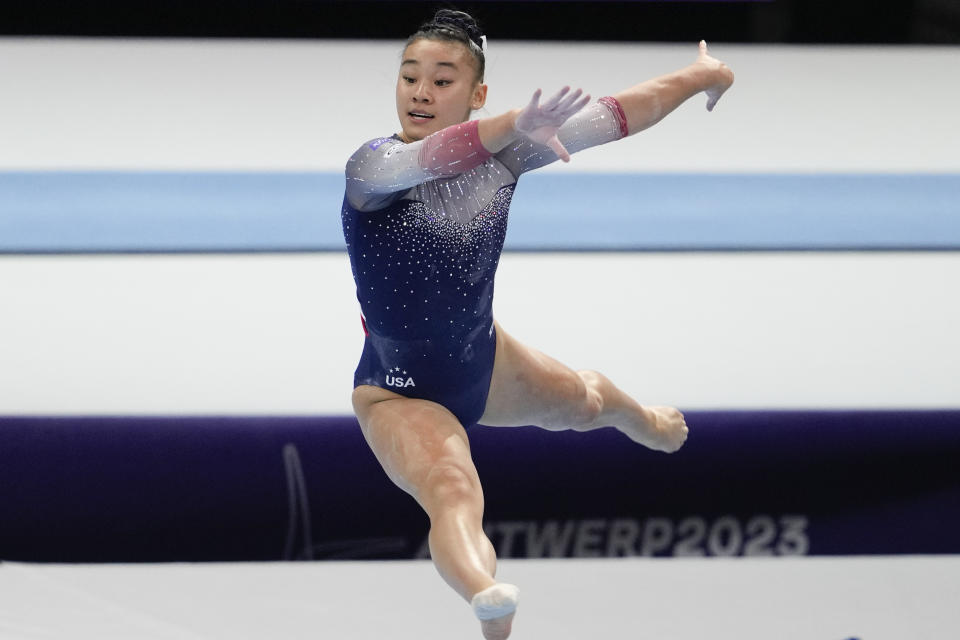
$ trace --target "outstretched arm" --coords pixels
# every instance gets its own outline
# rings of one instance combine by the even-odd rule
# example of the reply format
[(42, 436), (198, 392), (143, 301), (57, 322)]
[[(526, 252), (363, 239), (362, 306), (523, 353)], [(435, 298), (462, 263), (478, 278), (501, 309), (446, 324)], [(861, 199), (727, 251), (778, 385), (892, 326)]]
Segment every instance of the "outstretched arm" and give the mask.
[(412, 143), (404, 143), (400, 140), (383, 138), (370, 141), (353, 154), (346, 164), (346, 196), (351, 206), (359, 210), (371, 211), (387, 205), (397, 194), (421, 183), (438, 178), (454, 176), (477, 167), (493, 154), (500, 151), (519, 138), (524, 137), (549, 147), (560, 157), (569, 162), (569, 155), (557, 137), (560, 126), (589, 101), (589, 96), (581, 97), (581, 89), (571, 93), (567, 87), (540, 105), (540, 90), (536, 91), (530, 103), (521, 109), (512, 110), (498, 116), (452, 125)]
[(701, 92), (707, 93), (707, 110), (712, 111), (718, 100), (734, 81), (734, 75), (727, 65), (709, 55), (705, 41), (701, 41), (699, 55), (695, 62), (677, 71), (649, 80), (613, 95), (621, 105), (626, 118), (629, 136), (654, 125), (688, 99)]
[(568, 119), (582, 109), (590, 100), (590, 95), (582, 96), (581, 88), (569, 94), (570, 87), (564, 87), (556, 94), (541, 105), (540, 100), (542, 93), (541, 89), (537, 89), (528, 104), (524, 108), (515, 109), (500, 116), (479, 120), (478, 133), (485, 148), (492, 153), (497, 153), (521, 135), (535, 142), (548, 146), (565, 162), (569, 162), (570, 155), (559, 140), (557, 135), (560, 128)]
[[(600, 100), (572, 116), (559, 128), (558, 137), (565, 151), (573, 153), (595, 146), (601, 145), (641, 131), (655, 124), (685, 101), (700, 92), (707, 93), (707, 109), (712, 110), (719, 99), (733, 82), (733, 73), (728, 67), (708, 54), (706, 43), (701, 41), (699, 55), (694, 63), (678, 71), (655, 78)], [(506, 147), (496, 156), (515, 176), (555, 162), (558, 157), (565, 159), (563, 154), (528, 137)]]

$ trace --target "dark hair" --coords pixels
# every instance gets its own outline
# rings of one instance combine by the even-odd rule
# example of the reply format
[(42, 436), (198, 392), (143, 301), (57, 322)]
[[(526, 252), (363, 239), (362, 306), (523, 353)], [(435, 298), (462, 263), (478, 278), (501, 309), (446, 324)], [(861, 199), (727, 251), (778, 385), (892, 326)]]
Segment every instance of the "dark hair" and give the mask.
[(477, 80), (482, 83), (485, 70), (485, 57), (483, 51), (482, 33), (476, 20), (469, 14), (461, 11), (446, 9), (439, 9), (431, 20), (422, 24), (417, 31), (408, 38), (404, 48), (420, 39), (425, 39), (458, 42), (464, 45), (476, 61), (477, 69)]

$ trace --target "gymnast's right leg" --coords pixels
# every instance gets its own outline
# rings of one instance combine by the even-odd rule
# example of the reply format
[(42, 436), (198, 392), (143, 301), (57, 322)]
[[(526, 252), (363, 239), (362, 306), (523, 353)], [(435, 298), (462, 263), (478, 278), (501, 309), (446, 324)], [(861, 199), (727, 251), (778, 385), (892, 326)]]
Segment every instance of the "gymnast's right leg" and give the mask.
[(515, 587), (495, 583), (496, 559), (494, 548), (482, 529), (483, 496), (479, 478), (472, 460), (466, 432), (454, 415), (441, 405), (425, 400), (411, 399), (378, 387), (362, 385), (354, 389), (353, 404), (365, 438), (389, 478), (418, 502), (430, 518), (429, 546), (434, 564), (445, 581), (473, 606), (487, 640), (504, 640), (510, 632), (517, 596)]

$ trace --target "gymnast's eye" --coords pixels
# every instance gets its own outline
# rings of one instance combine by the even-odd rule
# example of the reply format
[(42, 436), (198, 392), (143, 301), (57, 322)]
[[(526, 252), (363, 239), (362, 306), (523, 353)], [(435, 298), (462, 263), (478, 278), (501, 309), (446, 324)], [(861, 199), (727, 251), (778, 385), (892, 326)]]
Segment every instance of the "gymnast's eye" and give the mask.
[(414, 79), (408, 76), (403, 76), (403, 80), (408, 84), (412, 84), (416, 81)]
[(446, 86), (452, 83), (451, 82), (450, 80), (445, 80), (439, 79), (441, 80), (436, 80), (435, 83), (438, 86)]

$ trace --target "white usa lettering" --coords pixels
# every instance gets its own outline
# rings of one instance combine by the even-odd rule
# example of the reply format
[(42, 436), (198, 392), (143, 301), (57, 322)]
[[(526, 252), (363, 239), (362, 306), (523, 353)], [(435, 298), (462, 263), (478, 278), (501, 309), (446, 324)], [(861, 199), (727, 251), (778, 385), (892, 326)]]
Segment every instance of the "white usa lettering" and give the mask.
[(412, 377), (405, 377), (386, 375), (386, 385), (401, 388), (416, 386)]

